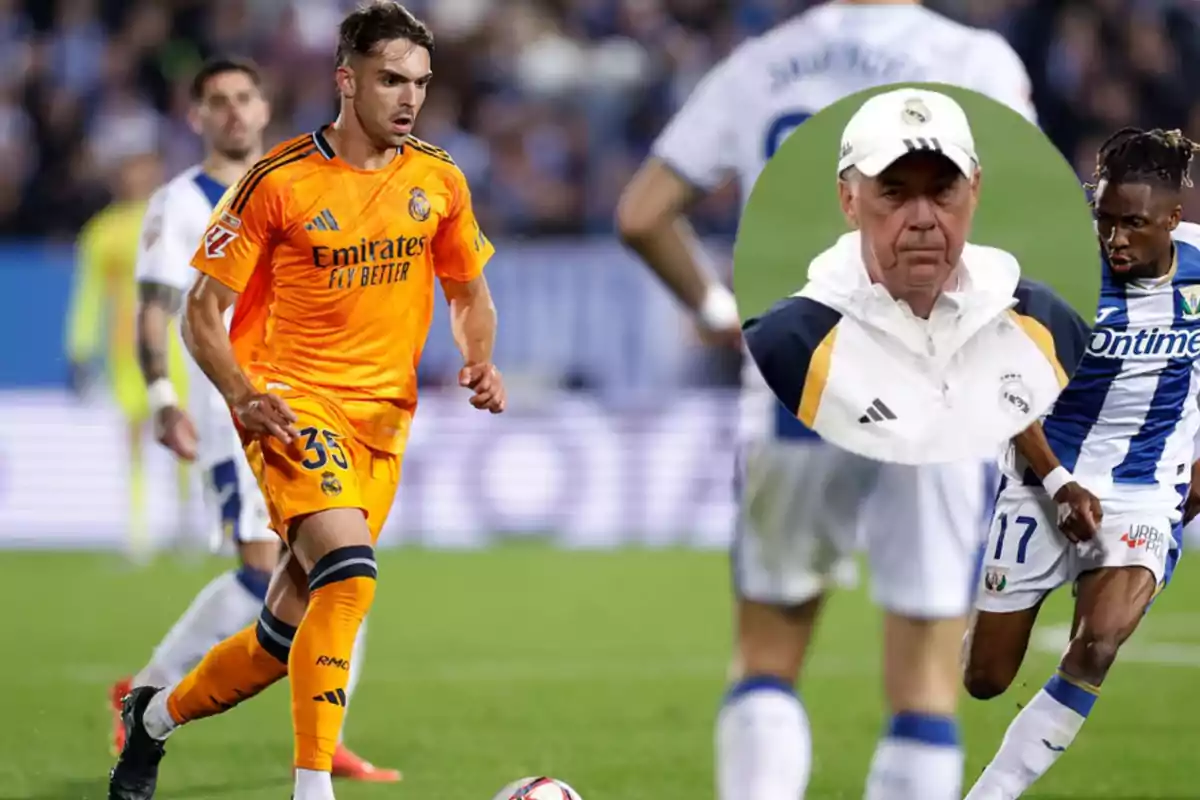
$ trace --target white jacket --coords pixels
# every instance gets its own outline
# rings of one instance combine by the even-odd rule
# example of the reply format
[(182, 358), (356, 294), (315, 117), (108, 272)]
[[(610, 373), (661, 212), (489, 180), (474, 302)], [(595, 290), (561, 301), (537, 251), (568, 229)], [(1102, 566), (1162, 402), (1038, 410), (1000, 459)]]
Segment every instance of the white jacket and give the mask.
[(876, 460), (914, 464), (995, 457), (1005, 443), (1048, 410), (1082, 358), (1089, 332), (1080, 316), (1046, 286), (1020, 277), (1020, 266), (1012, 255), (996, 248), (966, 244), (960, 264), (958, 289), (941, 295), (927, 321), (916, 317), (905, 302), (894, 299), (883, 286), (871, 282), (862, 259), (859, 234), (849, 232), (811, 262), (807, 286), (746, 325), (746, 341), (758, 368), (783, 404), (823, 439), (842, 448)]

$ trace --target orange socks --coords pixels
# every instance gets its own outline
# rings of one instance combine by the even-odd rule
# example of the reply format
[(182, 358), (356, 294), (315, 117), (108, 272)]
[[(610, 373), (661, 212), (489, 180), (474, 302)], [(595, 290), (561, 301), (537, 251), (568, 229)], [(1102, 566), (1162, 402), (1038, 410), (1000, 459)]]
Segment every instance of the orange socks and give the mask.
[(287, 674), (288, 651), (297, 629), (276, 619), (264, 608), (257, 623), (246, 628), (212, 648), (195, 668), (176, 685), (167, 700), (167, 709), (173, 721), (179, 724), (218, 714), (257, 694)]
[(296, 768), (330, 773), (345, 711), (347, 683), (351, 656), (358, 631), (374, 599), (377, 570), (372, 546), (349, 546), (327, 553), (310, 571), (308, 608), (293, 641), (288, 666), (292, 695), (292, 709), (295, 738), (295, 764)]
[(264, 608), (258, 622), (216, 645), (175, 687), (157, 711), (154, 735), (163, 738), (177, 725), (220, 713), (255, 695), (285, 676), (290, 676), (295, 747), (295, 765), (298, 769), (329, 773), (344, 719), (350, 662), (357, 634), (375, 596), (377, 570), (372, 546), (353, 546), (336, 549), (320, 560), (309, 573), (309, 606), (298, 629), (278, 620)]

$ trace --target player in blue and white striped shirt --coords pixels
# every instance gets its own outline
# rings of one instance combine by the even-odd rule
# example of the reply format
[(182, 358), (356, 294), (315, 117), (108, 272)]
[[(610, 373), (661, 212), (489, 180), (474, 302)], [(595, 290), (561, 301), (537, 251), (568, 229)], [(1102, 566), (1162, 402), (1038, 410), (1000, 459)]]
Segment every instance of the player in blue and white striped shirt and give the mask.
[(1077, 625), (1058, 670), (1011, 724), (997, 753), (966, 800), (1014, 800), (1047, 771), (1077, 735), (1122, 644), (1132, 635), (1153, 598), (1169, 582), (1181, 549), (1184, 500), (1193, 471), (1195, 437), (1200, 426), (1200, 226), (1181, 221), (1181, 192), (1196, 145), (1176, 131), (1124, 129), (1113, 135), (1099, 150), (1093, 206), (1104, 259), (1101, 297), (1087, 352), (1074, 376), (1044, 421), (1015, 439), (997, 501), (977, 602), (978, 614), (971, 631), (965, 683), (972, 696), (985, 700), (1004, 693), (1019, 670), (1040, 605), (1051, 591), (1070, 582), (1075, 584)]

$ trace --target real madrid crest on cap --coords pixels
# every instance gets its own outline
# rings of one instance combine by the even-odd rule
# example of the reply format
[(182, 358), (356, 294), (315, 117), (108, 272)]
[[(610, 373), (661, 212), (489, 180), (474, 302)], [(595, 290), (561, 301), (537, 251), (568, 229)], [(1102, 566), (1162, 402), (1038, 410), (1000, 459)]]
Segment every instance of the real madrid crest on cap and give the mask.
[(931, 119), (931, 112), (923, 101), (919, 98), (914, 97), (906, 101), (903, 106), (902, 119), (905, 123), (912, 125), (919, 125), (928, 123)]
[(410, 197), (408, 208), (410, 215), (415, 221), (422, 222), (426, 221), (430, 217), (431, 206), (430, 202), (422, 188), (417, 187), (410, 190)]

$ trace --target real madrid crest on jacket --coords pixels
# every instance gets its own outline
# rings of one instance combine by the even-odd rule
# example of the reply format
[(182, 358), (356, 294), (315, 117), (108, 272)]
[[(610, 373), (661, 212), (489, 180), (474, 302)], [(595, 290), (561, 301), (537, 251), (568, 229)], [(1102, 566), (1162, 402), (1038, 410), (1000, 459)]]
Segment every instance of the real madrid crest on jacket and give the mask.
[(966, 244), (957, 272), (958, 287), (941, 295), (928, 319), (922, 319), (871, 279), (862, 260), (859, 233), (844, 234), (833, 247), (813, 259), (806, 288), (745, 325), (746, 341), (759, 370), (786, 408), (827, 442), (872, 459), (915, 464), (995, 457), (1006, 441), (1042, 416), (1055, 401), (1081, 359), (1089, 334), (1085, 321), (1047, 287), (1021, 278), (1017, 259), (1000, 249)]

